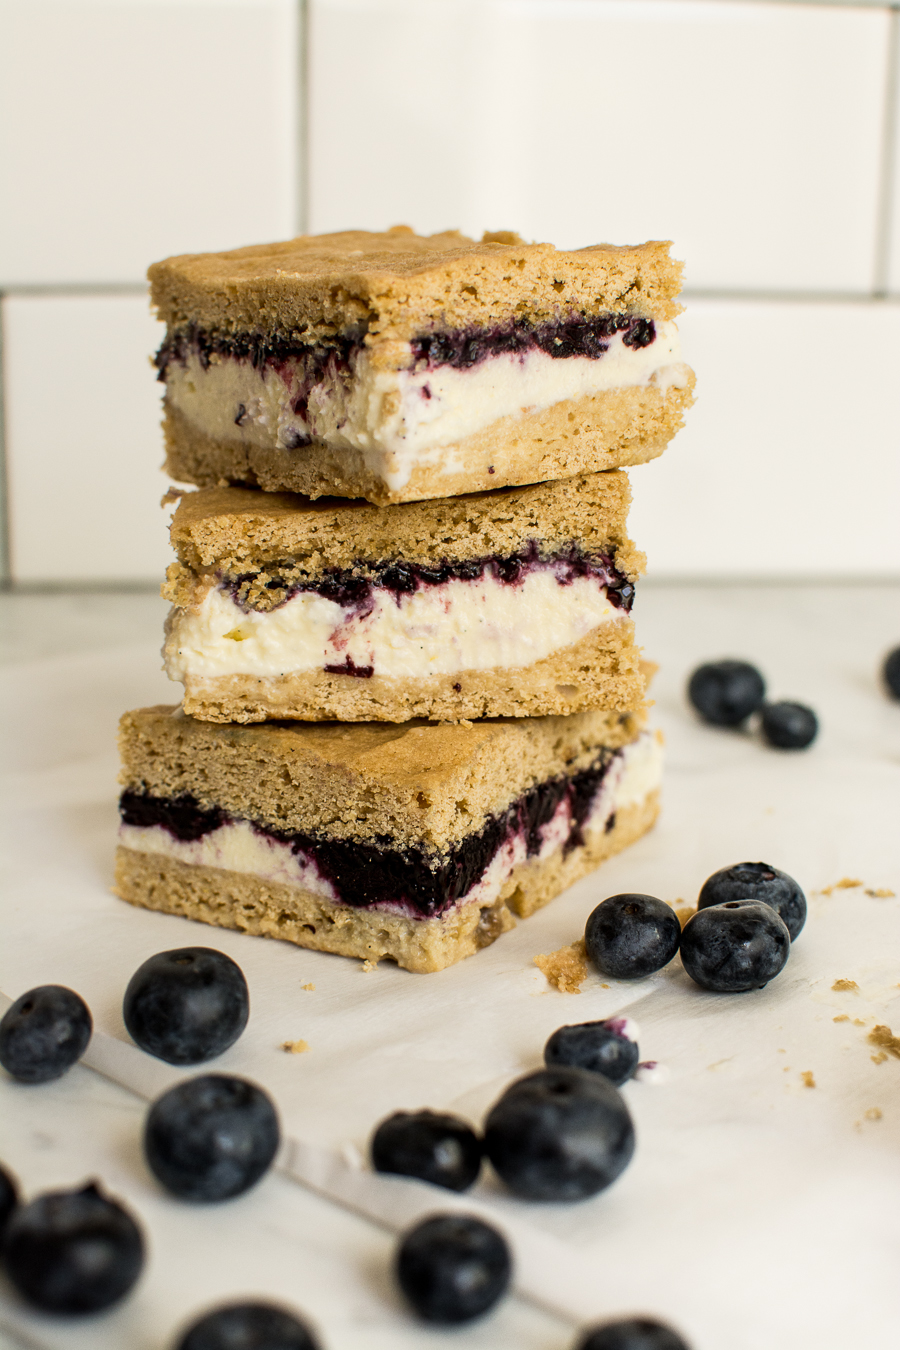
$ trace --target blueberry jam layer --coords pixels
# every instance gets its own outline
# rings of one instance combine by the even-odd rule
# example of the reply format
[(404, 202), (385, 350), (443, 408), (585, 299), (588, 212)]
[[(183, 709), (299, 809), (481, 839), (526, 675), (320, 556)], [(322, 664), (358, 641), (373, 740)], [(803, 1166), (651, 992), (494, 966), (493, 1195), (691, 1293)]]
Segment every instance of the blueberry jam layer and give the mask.
[(495, 555), (463, 560), (445, 560), (432, 564), (401, 561), (356, 563), (351, 569), (330, 568), (314, 577), (298, 574), (297, 565), (289, 561), (269, 564), (264, 568), (221, 579), (221, 586), (244, 612), (272, 610), (301, 593), (314, 593), (362, 616), (372, 610), (375, 590), (389, 591), (396, 600), (426, 588), (444, 586), (452, 582), (480, 582), (486, 577), (508, 586), (520, 586), (528, 575), (540, 569), (551, 569), (559, 586), (568, 587), (577, 579), (592, 578), (605, 588), (608, 601), (623, 613), (631, 613), (636, 587), (617, 567), (609, 553), (589, 554), (574, 542), (545, 555), (533, 539), (515, 554), (504, 556)]
[[(367, 842), (326, 838), (315, 834), (281, 832), (251, 821), (253, 831), (266, 839), (288, 846), (294, 856), (329, 884), (338, 903), (361, 909), (378, 907), (399, 908), (416, 919), (438, 916), (471, 895), (505, 847), (513, 860), (517, 844), (521, 858), (533, 858), (552, 845), (567, 853), (584, 843), (584, 827), (594, 808), (608, 771), (622, 753), (603, 750), (592, 766), (571, 775), (563, 775), (543, 782), (522, 795), (503, 812), (488, 819), (482, 828), (439, 856), (418, 848), (395, 849), (387, 837)], [(126, 790), (119, 799), (122, 825), (144, 828), (161, 827), (176, 841), (191, 844), (236, 821), (220, 808), (205, 808), (189, 794), (170, 799)], [(611, 813), (604, 824), (608, 831), (615, 822)]]

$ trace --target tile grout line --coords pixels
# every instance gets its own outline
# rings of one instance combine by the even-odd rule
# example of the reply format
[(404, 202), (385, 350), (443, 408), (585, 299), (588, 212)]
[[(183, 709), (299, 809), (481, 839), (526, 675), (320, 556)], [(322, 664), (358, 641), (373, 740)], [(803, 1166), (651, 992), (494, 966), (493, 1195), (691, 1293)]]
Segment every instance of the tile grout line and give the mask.
[(895, 3), (888, 11), (887, 64), (881, 140), (881, 160), (879, 176), (879, 195), (877, 205), (873, 277), (873, 295), (880, 299), (887, 296), (890, 282), (891, 247), (891, 229), (893, 221), (895, 181), (895, 154), (897, 142), (897, 123), (900, 111), (900, 8)]

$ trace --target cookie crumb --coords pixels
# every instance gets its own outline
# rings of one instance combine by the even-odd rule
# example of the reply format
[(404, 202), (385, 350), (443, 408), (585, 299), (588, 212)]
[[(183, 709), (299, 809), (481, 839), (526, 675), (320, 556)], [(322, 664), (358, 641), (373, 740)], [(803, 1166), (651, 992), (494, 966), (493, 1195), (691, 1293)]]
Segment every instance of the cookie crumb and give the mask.
[(534, 963), (542, 972), (549, 983), (561, 993), (579, 993), (581, 985), (587, 977), (588, 971), (584, 938), (551, 953), (535, 956)]
[(880, 1051), (870, 1056), (873, 1063), (880, 1064), (887, 1061), (888, 1057), (887, 1053), (884, 1051)]
[(315, 991), (316, 987), (314, 983), (306, 983), (301, 986), (302, 990), (311, 992)]
[(854, 878), (844, 877), (838, 881), (829, 886), (822, 888), (818, 893), (824, 895), (829, 896), (836, 890), (857, 888), (864, 886), (862, 880)]
[(858, 985), (854, 980), (841, 978), (835, 981), (831, 987), (834, 992), (850, 992), (854, 991), (858, 992)]
[(881, 887), (879, 888), (866, 888), (865, 895), (875, 898), (894, 898), (896, 894), (891, 888)]
[(688, 905), (678, 900), (673, 907), (682, 929), (697, 911), (697, 907)]
[(859, 1018), (853, 1018), (853, 1024), (862, 1027), (866, 1025), (866, 1020)]
[(865, 1119), (871, 1121), (877, 1121), (883, 1119), (883, 1113), (878, 1107), (869, 1108), (865, 1113)]
[(308, 1051), (310, 1047), (305, 1040), (299, 1039), (295, 1041), (286, 1041), (282, 1043), (281, 1047), (283, 1051), (293, 1054), (299, 1054)]
[(160, 507), (164, 508), (168, 505), (179, 502), (181, 498), (188, 490), (170, 486), (160, 500)]
[(804, 1086), (807, 1088), (814, 1088), (817, 1086), (812, 1071), (802, 1071), (800, 1075)]
[(833, 1022), (837, 1023), (844, 1022), (848, 1022), (850, 1019), (847, 1014), (841, 1014), (833, 1017)]
[(378, 961), (369, 959), (368, 958), (363, 961), (361, 968), (363, 973), (369, 973), (377, 969), (378, 965)]
[(894, 1057), (900, 1059), (900, 1039), (892, 1034), (890, 1027), (883, 1025), (876, 1025), (868, 1034), (868, 1041)]

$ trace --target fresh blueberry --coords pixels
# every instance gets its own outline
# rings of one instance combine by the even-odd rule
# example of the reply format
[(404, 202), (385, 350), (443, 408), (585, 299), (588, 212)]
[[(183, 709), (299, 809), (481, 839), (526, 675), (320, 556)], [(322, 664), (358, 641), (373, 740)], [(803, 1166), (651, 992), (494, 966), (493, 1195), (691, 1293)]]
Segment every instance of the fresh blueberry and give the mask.
[(19, 1204), (19, 1194), (17, 1182), (13, 1176), (7, 1169), (0, 1165), (0, 1242), (2, 1242), (3, 1234), (14, 1212)]
[(276, 1306), (261, 1302), (248, 1302), (222, 1306), (211, 1311), (195, 1321), (178, 1343), (175, 1350), (318, 1350), (318, 1343), (308, 1328), (292, 1314)]
[(45, 1312), (61, 1314), (93, 1313), (107, 1308), (125, 1296), (136, 1282), (144, 1263), (144, 1240), (135, 1219), (120, 1203), (105, 1196), (94, 1182), (78, 1190), (45, 1193), (16, 1211), (8, 1226), (4, 1251), (6, 1272), (16, 1288), (29, 1303)]
[(611, 1321), (587, 1330), (577, 1342), (576, 1350), (689, 1350), (687, 1343), (674, 1329), (653, 1318), (636, 1317)]
[(699, 666), (691, 676), (688, 686), (688, 696), (695, 709), (706, 722), (721, 726), (737, 726), (761, 707), (765, 694), (765, 683), (759, 671), (751, 664), (737, 660), (723, 660)]
[(769, 905), (753, 900), (734, 900), (700, 910), (690, 918), (682, 934), (681, 953), (683, 965), (690, 977), (704, 989), (715, 992), (741, 992), (763, 987), (783, 969), (790, 953), (791, 939), (785, 923)]
[(621, 894), (609, 898), (596, 907), (587, 920), (585, 931), (585, 944), (588, 957), (602, 974), (619, 979), (637, 979), (650, 975), (667, 964), (678, 950), (681, 938), (681, 927), (673, 909), (658, 899), (643, 894)]
[(136, 1043), (147, 1052), (171, 1064), (190, 1065), (205, 1062), (221, 1054), (239, 1038), (249, 1017), (249, 995), (243, 973), (234, 961), (222, 952), (204, 947), (189, 947), (158, 953), (142, 964), (129, 981), (123, 1003), (123, 1015), (126, 1027)]
[(601, 1074), (617, 1087), (633, 1075), (639, 1060), (638, 1044), (621, 1031), (622, 1019), (610, 1019), (560, 1027), (549, 1039), (544, 1050), (544, 1060), (548, 1069), (560, 1066), (577, 1068)]
[(145, 1122), (144, 1149), (148, 1165), (161, 1184), (178, 1197), (195, 1201), (218, 1201), (237, 1196), (256, 1184), (270, 1166), (280, 1141), (278, 1120), (271, 1100), (260, 1088), (238, 1077), (209, 1074), (183, 1081), (163, 1094), (151, 1107)]
[(92, 1019), (88, 1007), (78, 994), (64, 986), (46, 985), (28, 991), (14, 1002), (0, 1021), (0, 1063), (18, 1081), (31, 1084), (47, 1082), (61, 1077), (84, 1053), (92, 1033)]
[(489, 1113), (485, 1127), (485, 1151), (499, 1176), (514, 1193), (529, 1200), (572, 1201), (592, 1196), (612, 1183), (626, 1167), (635, 1149), (634, 1127), (622, 1096), (604, 1076), (577, 1068), (559, 1067), (536, 1072), (510, 1085)]
[(420, 1317), (429, 1322), (448, 1325), (469, 1322), (490, 1310), (506, 1292), (510, 1281), (512, 1264), (507, 1242), (496, 1229), (477, 1218), (463, 1214), (439, 1214), (426, 1219), (405, 1234), (398, 1250), (396, 1265), (397, 1279), (404, 1294)]
[(796, 881), (787, 874), (764, 862), (745, 862), (721, 869), (710, 876), (702, 886), (698, 900), (698, 910), (736, 900), (751, 900), (767, 904), (777, 912), (788, 929), (791, 941), (795, 940), (804, 925), (807, 914), (807, 903), (804, 893)]
[(413, 1177), (458, 1192), (468, 1189), (478, 1177), (482, 1160), (482, 1143), (467, 1122), (454, 1115), (422, 1110), (414, 1113), (398, 1112), (381, 1122), (372, 1137), (371, 1146), (372, 1163), (376, 1171)]
[(779, 749), (803, 749), (813, 742), (818, 732), (818, 721), (814, 712), (806, 706), (789, 700), (765, 705), (762, 709), (760, 727), (763, 738), (772, 746)]
[(885, 684), (891, 697), (900, 700), (900, 646), (887, 653), (883, 666), (883, 676)]

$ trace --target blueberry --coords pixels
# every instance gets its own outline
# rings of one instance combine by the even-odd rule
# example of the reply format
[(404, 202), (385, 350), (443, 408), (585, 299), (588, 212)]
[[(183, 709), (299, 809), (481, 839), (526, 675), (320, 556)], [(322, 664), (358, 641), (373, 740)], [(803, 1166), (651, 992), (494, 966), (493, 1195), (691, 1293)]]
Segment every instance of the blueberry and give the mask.
[(764, 705), (762, 710), (760, 727), (763, 738), (774, 748), (785, 749), (803, 749), (813, 742), (818, 732), (818, 723), (815, 713), (806, 706), (795, 702), (783, 701)]
[(549, 1068), (564, 1066), (578, 1068), (600, 1074), (617, 1086), (632, 1076), (638, 1064), (639, 1052), (637, 1043), (615, 1028), (622, 1025), (617, 1018), (609, 1021), (597, 1021), (560, 1027), (549, 1039), (544, 1050), (545, 1065)]
[(885, 684), (891, 697), (900, 700), (900, 646), (890, 651), (885, 659), (882, 672)]
[(667, 964), (678, 950), (681, 938), (681, 927), (673, 909), (660, 900), (641, 894), (621, 894), (609, 898), (596, 907), (587, 920), (585, 931), (586, 954), (602, 974), (619, 979), (637, 979), (650, 975)]
[(681, 954), (684, 967), (691, 978), (704, 989), (715, 992), (741, 992), (763, 987), (783, 969), (790, 953), (790, 934), (782, 919), (769, 905), (753, 900), (734, 900), (699, 910), (687, 923), (682, 935)]
[(512, 1265), (507, 1243), (496, 1229), (477, 1218), (463, 1214), (438, 1214), (419, 1223), (403, 1237), (397, 1253), (396, 1274), (402, 1291), (420, 1317), (429, 1322), (448, 1325), (469, 1322), (490, 1310), (506, 1292), (510, 1281)]
[(248, 1302), (222, 1306), (211, 1311), (195, 1321), (178, 1343), (175, 1350), (318, 1350), (318, 1343), (306, 1326), (290, 1313), (278, 1307), (262, 1302)]
[(63, 986), (45, 985), (28, 991), (14, 1002), (0, 1021), (0, 1063), (18, 1081), (32, 1084), (50, 1081), (61, 1077), (84, 1053), (92, 1033), (92, 1021), (89, 1009), (77, 993)]
[(478, 1177), (482, 1160), (482, 1143), (467, 1122), (453, 1115), (423, 1110), (414, 1113), (398, 1112), (381, 1122), (371, 1139), (371, 1158), (376, 1171), (413, 1177), (458, 1192), (468, 1189)]
[(144, 1240), (135, 1219), (120, 1203), (105, 1196), (94, 1182), (78, 1190), (45, 1193), (15, 1212), (7, 1230), (4, 1254), (7, 1275), (23, 1297), (33, 1306), (46, 1312), (62, 1314), (92, 1313), (107, 1308), (125, 1296), (137, 1280), (144, 1262)]
[(576, 1068), (560, 1067), (538, 1071), (512, 1084), (491, 1110), (485, 1124), (485, 1151), (499, 1176), (514, 1193), (529, 1200), (572, 1201), (592, 1196), (611, 1184), (626, 1167), (634, 1152), (634, 1128), (625, 1102), (615, 1087), (601, 1075)]
[(765, 694), (765, 683), (759, 671), (749, 663), (737, 660), (721, 660), (698, 667), (691, 676), (688, 686), (688, 696), (693, 706), (704, 720), (715, 725), (737, 726), (761, 707)]
[(126, 1027), (136, 1043), (147, 1052), (171, 1064), (190, 1065), (208, 1061), (223, 1053), (241, 1035), (249, 1017), (249, 996), (243, 973), (234, 961), (222, 952), (203, 947), (188, 947), (159, 953), (145, 961), (131, 977), (124, 996), (123, 1015)]
[(218, 1201), (237, 1196), (256, 1184), (270, 1166), (279, 1145), (279, 1125), (273, 1105), (264, 1091), (245, 1080), (231, 1076), (210, 1074), (183, 1081), (163, 1094), (150, 1108), (145, 1122), (144, 1149), (149, 1167), (163, 1186), (179, 1197), (195, 1201)]
[(787, 927), (792, 942), (803, 928), (807, 914), (807, 903), (804, 893), (796, 881), (787, 874), (763, 862), (745, 862), (721, 869), (710, 876), (702, 886), (697, 904), (700, 910), (734, 900), (751, 900), (767, 904), (777, 912)]
[(0, 1243), (2, 1241), (3, 1234), (14, 1212), (19, 1204), (19, 1194), (17, 1182), (13, 1175), (4, 1167), (0, 1164)]
[(614, 1320), (587, 1330), (578, 1341), (576, 1350), (690, 1350), (681, 1336), (670, 1327), (653, 1318), (638, 1317)]

